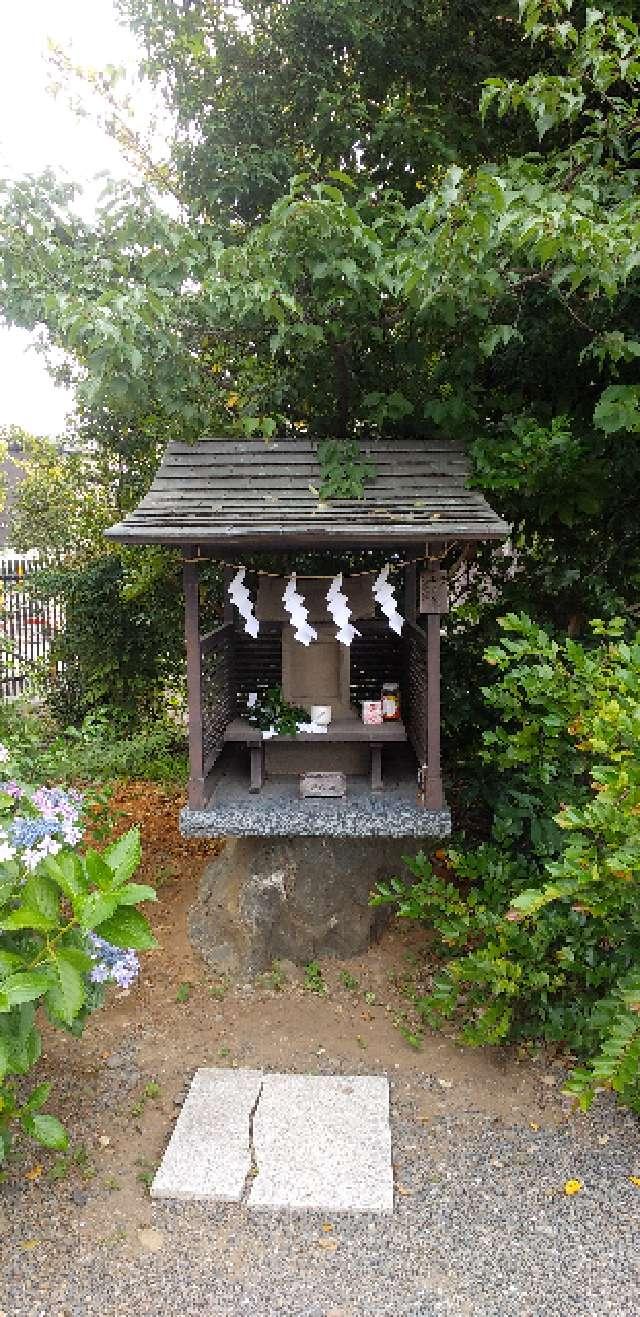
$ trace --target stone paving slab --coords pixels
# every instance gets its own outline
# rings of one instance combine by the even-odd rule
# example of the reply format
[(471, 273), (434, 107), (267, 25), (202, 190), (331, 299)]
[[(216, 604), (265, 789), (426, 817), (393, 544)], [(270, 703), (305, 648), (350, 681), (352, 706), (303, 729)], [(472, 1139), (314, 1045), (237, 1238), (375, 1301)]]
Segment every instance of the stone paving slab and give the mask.
[(386, 1077), (264, 1074), (262, 1090), (253, 1121), (254, 1155), (258, 1170), (247, 1200), (251, 1208), (393, 1213), (393, 1181), (389, 1116), (389, 1086)]
[(199, 1069), (196, 1073), (173, 1134), (151, 1187), (151, 1197), (158, 1198), (236, 1202), (241, 1200), (252, 1163), (250, 1135), (251, 1114), (257, 1102), (263, 1080), (262, 1072), (248, 1069)]

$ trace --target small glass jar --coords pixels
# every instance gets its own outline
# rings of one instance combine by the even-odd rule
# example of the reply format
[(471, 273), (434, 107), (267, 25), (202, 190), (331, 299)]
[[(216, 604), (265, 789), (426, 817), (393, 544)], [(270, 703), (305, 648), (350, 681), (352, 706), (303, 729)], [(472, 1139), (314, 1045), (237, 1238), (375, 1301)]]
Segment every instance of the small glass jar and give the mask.
[(381, 693), (382, 705), (383, 721), (391, 721), (400, 719), (400, 692), (399, 683), (395, 682), (385, 682), (382, 687), (382, 695)]

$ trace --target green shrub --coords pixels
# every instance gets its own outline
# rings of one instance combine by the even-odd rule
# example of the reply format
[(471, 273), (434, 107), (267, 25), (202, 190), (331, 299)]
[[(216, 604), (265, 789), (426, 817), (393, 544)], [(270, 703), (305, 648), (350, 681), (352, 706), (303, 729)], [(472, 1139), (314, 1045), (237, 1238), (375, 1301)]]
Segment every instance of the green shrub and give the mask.
[(136, 828), (112, 843), (102, 854), (83, 847), (83, 803), (79, 793), (58, 788), (33, 788), (22, 785), (15, 779), (15, 764), (6, 748), (0, 745), (0, 762), (9, 779), (0, 783), (0, 1163), (8, 1156), (16, 1127), (48, 1148), (64, 1149), (68, 1139), (58, 1119), (43, 1111), (51, 1086), (44, 1082), (29, 1091), (27, 1077), (40, 1059), (42, 1044), (37, 1011), (42, 1010), (51, 1023), (79, 1036), (89, 1013), (102, 1004), (110, 981), (126, 989), (136, 981), (139, 966), (136, 952), (156, 945), (146, 920), (136, 907), (142, 902), (156, 899), (153, 889), (132, 881), (140, 861), (140, 839)]
[(430, 1023), (455, 1014), (461, 1021), (463, 1038), (473, 1045), (523, 1037), (562, 1043), (587, 1064), (575, 1070), (567, 1087), (586, 1108), (599, 1087), (612, 1087), (633, 1109), (640, 1110), (640, 640), (622, 640), (622, 624), (594, 624), (595, 642), (590, 648), (567, 639), (561, 644), (525, 617), (511, 616), (502, 620), (503, 639), (485, 655), (499, 677), (483, 694), (498, 723), (484, 734), (482, 755), (493, 789), (493, 825), (490, 839), (474, 848), (464, 844), (447, 851), (453, 877), (443, 880), (423, 853), (408, 863), (416, 881), (412, 887), (399, 879), (378, 888), (374, 903), (393, 902), (401, 915), (432, 925), (443, 970), (420, 1008)]
[(0, 707), (0, 736), (12, 743), (16, 770), (22, 779), (33, 782), (106, 782), (127, 778), (181, 784), (187, 777), (186, 733), (181, 726), (162, 717), (143, 719), (132, 729), (127, 718), (118, 710), (104, 709), (86, 715), (80, 727), (68, 726), (60, 731), (46, 709), (36, 709), (25, 701)]
[(35, 681), (55, 718), (63, 725), (79, 725), (88, 712), (107, 706), (118, 709), (133, 723), (153, 709), (165, 685), (177, 681), (183, 672), (182, 605), (179, 584), (179, 562), (176, 554), (132, 555), (126, 552), (106, 554), (89, 562), (64, 564), (35, 572), (33, 587), (41, 598), (56, 597), (63, 605), (64, 623), (52, 646), (49, 667)]

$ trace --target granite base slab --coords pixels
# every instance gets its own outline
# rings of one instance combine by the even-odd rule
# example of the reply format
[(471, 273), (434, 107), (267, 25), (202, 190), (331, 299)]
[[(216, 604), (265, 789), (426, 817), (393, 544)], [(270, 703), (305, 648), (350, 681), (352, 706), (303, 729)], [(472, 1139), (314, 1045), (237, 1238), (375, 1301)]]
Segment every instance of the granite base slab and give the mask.
[(263, 793), (259, 796), (246, 795), (233, 801), (211, 801), (203, 811), (184, 807), (180, 815), (180, 832), (186, 838), (252, 837), (413, 838), (444, 838), (451, 834), (451, 813), (448, 807), (438, 810), (430, 810), (420, 805), (392, 798), (377, 800), (370, 798), (364, 805), (358, 801), (306, 800), (276, 789), (272, 794)]

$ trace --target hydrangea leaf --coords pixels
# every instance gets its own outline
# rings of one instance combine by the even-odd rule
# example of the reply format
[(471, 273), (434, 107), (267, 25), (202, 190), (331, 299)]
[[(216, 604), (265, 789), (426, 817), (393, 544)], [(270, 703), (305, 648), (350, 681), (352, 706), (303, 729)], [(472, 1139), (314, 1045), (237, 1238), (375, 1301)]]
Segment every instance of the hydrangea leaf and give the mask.
[(153, 887), (145, 884), (139, 884), (129, 883), (118, 889), (117, 897), (119, 905), (136, 905), (141, 902), (157, 900), (157, 894)]
[(134, 908), (126, 907), (120, 907), (112, 917), (100, 925), (100, 936), (115, 945), (124, 949), (147, 950), (154, 948), (157, 943), (144, 916)]
[(57, 923), (59, 915), (59, 891), (52, 879), (40, 873), (33, 873), (24, 885), (24, 900), (28, 906), (40, 912), (47, 919)]
[(81, 928), (92, 929), (96, 928), (113, 915), (119, 903), (118, 895), (105, 892), (92, 892), (78, 902), (78, 915)]
[(86, 999), (86, 989), (83, 976), (65, 954), (63, 950), (55, 954), (55, 962), (58, 978), (58, 986), (51, 989), (47, 995), (47, 999), (54, 1013), (70, 1024), (79, 1013)]
[(31, 929), (41, 932), (51, 931), (56, 925), (56, 921), (46, 917), (41, 911), (23, 905), (0, 920), (0, 929), (6, 931), (25, 929)]
[(115, 842), (105, 850), (103, 857), (112, 872), (116, 885), (120, 886), (128, 882), (139, 867), (141, 856), (140, 830), (136, 827), (124, 834)]
[(65, 895), (72, 901), (86, 889), (83, 883), (82, 867), (75, 856), (70, 854), (61, 854), (55, 857), (49, 856), (43, 862), (42, 867)]
[(113, 886), (114, 876), (111, 867), (98, 853), (92, 850), (88, 850), (84, 857), (84, 862), (87, 875), (91, 883), (92, 883), (102, 891), (107, 891)]
[(35, 1000), (44, 995), (51, 984), (51, 976), (47, 969), (14, 974), (2, 981), (1, 988), (1, 993), (4, 999), (8, 1002), (9, 1008)]

